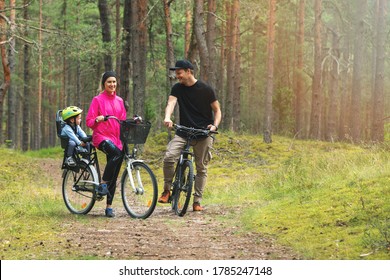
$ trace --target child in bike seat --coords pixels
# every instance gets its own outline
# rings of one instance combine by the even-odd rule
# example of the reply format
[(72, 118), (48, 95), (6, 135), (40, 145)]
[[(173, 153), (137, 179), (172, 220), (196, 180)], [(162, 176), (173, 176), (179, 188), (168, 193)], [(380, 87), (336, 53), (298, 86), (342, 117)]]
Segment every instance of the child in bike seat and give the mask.
[(83, 138), (87, 137), (86, 133), (83, 130), (80, 125), (81, 121), (81, 115), (82, 111), (79, 107), (73, 106), (69, 106), (62, 111), (62, 118), (66, 123), (61, 132), (61, 136), (70, 138), (67, 147), (65, 164), (72, 167), (77, 165), (73, 157), (75, 149), (80, 153), (89, 153), (90, 149), (89, 144), (82, 141)]

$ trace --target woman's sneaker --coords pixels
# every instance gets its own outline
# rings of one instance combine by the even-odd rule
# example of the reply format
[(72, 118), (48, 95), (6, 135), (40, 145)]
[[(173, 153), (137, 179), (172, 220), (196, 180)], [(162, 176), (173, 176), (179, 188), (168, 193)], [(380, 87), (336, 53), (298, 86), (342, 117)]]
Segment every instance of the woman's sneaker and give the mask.
[(105, 216), (107, 217), (111, 217), (109, 218), (115, 217), (115, 214), (112, 208), (106, 208), (105, 211)]
[(71, 157), (67, 157), (65, 161), (65, 164), (71, 167), (72, 167), (76, 166), (76, 162), (74, 161), (73, 157), (69, 156)]
[(96, 187), (96, 191), (98, 195), (99, 196), (103, 196), (108, 194), (108, 189), (107, 184), (98, 184), (100, 185)]

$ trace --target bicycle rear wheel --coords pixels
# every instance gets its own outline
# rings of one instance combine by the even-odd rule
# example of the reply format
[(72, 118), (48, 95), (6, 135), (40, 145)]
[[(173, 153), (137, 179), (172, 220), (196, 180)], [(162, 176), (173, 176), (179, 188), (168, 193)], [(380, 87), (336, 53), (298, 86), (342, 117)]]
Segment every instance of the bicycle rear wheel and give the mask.
[[(124, 206), (129, 215), (133, 218), (147, 219), (152, 214), (156, 206), (158, 193), (157, 181), (151, 169), (144, 163), (139, 161), (132, 162), (131, 174), (129, 174), (127, 167), (123, 172), (121, 180), (121, 193)], [(132, 187), (131, 180), (134, 184), (134, 188)]]
[(176, 214), (180, 216), (184, 216), (187, 210), (191, 196), (194, 181), (193, 168), (192, 162), (187, 160), (183, 164), (181, 167), (180, 173), (177, 175), (175, 184), (176, 188), (174, 200), (174, 209)]
[(69, 211), (74, 214), (87, 214), (93, 207), (95, 203), (95, 187), (99, 182), (97, 172), (93, 166), (88, 166), (85, 162), (81, 162), (79, 165), (78, 171), (75, 170), (65, 169), (63, 175), (62, 193), (65, 204)]

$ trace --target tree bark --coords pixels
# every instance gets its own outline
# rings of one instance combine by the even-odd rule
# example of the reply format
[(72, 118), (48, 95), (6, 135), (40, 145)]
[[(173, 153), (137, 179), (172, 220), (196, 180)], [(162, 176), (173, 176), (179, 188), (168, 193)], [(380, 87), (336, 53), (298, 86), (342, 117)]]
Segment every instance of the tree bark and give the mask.
[[(67, 81), (66, 77), (67, 69), (67, 49), (63, 47), (62, 54), (62, 64), (63, 62), (62, 69), (62, 86), (60, 94), (59, 106), (60, 108), (64, 108), (67, 103), (68, 98), (67, 97)], [(63, 22), (63, 28), (64, 32), (67, 32), (67, 1), (65, 0), (63, 2), (62, 12)]]
[[(16, 130), (17, 125), (16, 122), (16, 96), (14, 96), (18, 93), (14, 91), (14, 87), (11, 81), (9, 88), (8, 103), (8, 110), (7, 133), (7, 140), (10, 140), (12, 147), (16, 147), (16, 135), (17, 137)], [(11, 76), (11, 80), (14, 72), (15, 60), (15, 39), (14, 38), (9, 42), (10, 46), (8, 50), (8, 58)], [(10, 18), (9, 16), (10, 24), (10, 33), (12, 37), (15, 32), (15, 23), (16, 15), (15, 4), (15, 0), (9, 0), (10, 12)]]
[(364, 31), (364, 17), (367, 0), (359, 0), (356, 6), (355, 20), (354, 39), (354, 47), (353, 74), (352, 82), (351, 105), (350, 117), (349, 121), (351, 130), (351, 136), (353, 141), (358, 142), (361, 140), (361, 101), (362, 89), (361, 85), (362, 73), (362, 62), (364, 51), (363, 47)]
[(9, 65), (8, 57), (6, 47), (6, 43), (5, 43), (8, 39), (6, 35), (7, 33), (7, 24), (3, 17), (5, 17), (4, 11), (5, 9), (5, 1), (0, 1), (0, 41), (3, 42), (0, 46), (4, 79), (3, 83), (0, 86), (0, 143), (3, 143), (4, 138), (3, 135), (3, 118), (4, 102), (6, 94), (11, 82), (11, 71)]
[[(23, 107), (22, 114), (23, 118), (22, 131), (23, 131), (22, 136), (22, 150), (26, 152), (29, 148), (30, 140), (29, 142), (30, 128), (30, 106), (29, 102), (30, 98), (29, 79), (29, 46), (26, 41), (23, 45), (23, 100), (22, 98), (23, 103)], [(28, 13), (28, 7), (27, 5), (23, 11), (23, 19), (27, 22), (29, 18)], [(24, 30), (24, 36), (28, 39), (28, 30), (26, 27)], [(31, 0), (24, 0), (24, 5), (26, 5)]]
[(235, 58), (236, 58), (235, 54), (234, 43), (236, 40), (235, 36), (236, 36), (235, 28), (234, 24), (236, 21), (237, 14), (235, 10), (235, 6), (234, 2), (238, 0), (233, 0), (233, 3), (226, 2), (226, 10), (228, 15), (227, 26), (227, 70), (226, 68), (227, 74), (227, 82), (225, 104), (225, 115), (224, 128), (231, 130), (233, 130), (233, 102), (234, 90), (235, 70), (234, 72), (235, 64)]
[(174, 72), (169, 70), (169, 67), (173, 67), (171, 66), (175, 64), (174, 52), (173, 43), (173, 31), (171, 18), (169, 0), (162, 0), (164, 9), (165, 20), (164, 21), (165, 25), (166, 39), (166, 60), (167, 82), (167, 88), (169, 89), (173, 86), (175, 77), (175, 73)]
[(123, 31), (122, 36), (123, 44), (121, 58), (120, 82), (120, 86), (119, 88), (120, 92), (120, 96), (124, 99), (125, 102), (130, 103), (130, 83), (131, 69), (130, 65), (131, 57), (132, 32), (131, 28), (132, 20), (132, 14), (133, 4), (132, 0), (125, 0), (124, 5), (123, 27)]
[(217, 7), (216, 4), (216, 0), (208, 0), (207, 28), (206, 39), (209, 59), (208, 72), (209, 78), (208, 82), (211, 87), (216, 88), (216, 84), (217, 78), (216, 79), (217, 69), (217, 56), (215, 43), (216, 39), (216, 11)]
[(267, 37), (267, 73), (266, 90), (265, 113), (264, 117), (263, 140), (266, 143), (272, 143), (272, 120), (273, 122), (272, 113), (272, 100), (273, 96), (274, 70), (274, 51), (275, 29), (275, 20), (276, 4), (276, 0), (269, 0), (269, 9)]
[(136, 15), (134, 19), (136, 24), (134, 29), (133, 52), (133, 102), (134, 106), (133, 109), (133, 113), (139, 115), (144, 116), (144, 105), (146, 98), (145, 94), (146, 80), (146, 57), (147, 49), (146, 42), (147, 32), (146, 27), (147, 1), (141, 0), (136, 0), (137, 7), (135, 11)]
[[(38, 53), (38, 92), (37, 115), (37, 119), (35, 134), (35, 146), (34, 144), (35, 149), (39, 150), (41, 148), (42, 132), (42, 77), (42, 71), (43, 65), (42, 56), (43, 56), (42, 52), (43, 52), (42, 48), (39, 48)], [(40, 28), (38, 34), (38, 42), (39, 46), (42, 46), (43, 20), (43, 0), (39, 0), (39, 26)]]
[(186, 0), (185, 5), (186, 3), (186, 14), (185, 19), (186, 17), (185, 28), (184, 49), (184, 55), (187, 60), (189, 57), (190, 48), (191, 44), (191, 36), (192, 38), (191, 31), (191, 26), (192, 18), (190, 6), (189, 1), (191, 0)]
[(314, 48), (314, 73), (312, 87), (312, 95), (311, 114), (310, 123), (311, 121), (310, 130), (310, 137), (314, 139), (321, 139), (321, 118), (322, 114), (321, 110), (322, 106), (321, 85), (321, 71), (322, 55), (321, 46), (322, 48), (321, 37), (322, 24), (321, 22), (322, 4), (322, 0), (315, 0), (314, 10), (315, 14), (315, 24), (314, 31), (315, 29)]
[(113, 70), (112, 57), (111, 51), (109, 47), (109, 46), (111, 42), (111, 33), (110, 28), (109, 11), (107, 1), (108, 0), (99, 0), (98, 2), (98, 6), (100, 15), (100, 19), (102, 31), (102, 36), (104, 48), (104, 65), (105, 71), (109, 71)]
[(377, 142), (384, 142), (384, 102), (385, 104), (384, 95), (384, 74), (385, 66), (384, 68), (385, 58), (385, 43), (386, 33), (385, 22), (386, 0), (378, 0), (379, 7), (377, 17), (376, 35), (377, 33), (375, 48), (376, 46), (376, 64), (375, 79), (373, 97), (373, 103), (372, 108), (374, 108), (373, 112), (371, 132), (371, 140)]
[(121, 60), (121, 23), (120, 4), (121, 0), (116, 0), (115, 4), (116, 10), (116, 34), (116, 61), (115, 65), (116, 65), (115, 69), (117, 76), (118, 78), (119, 76), (119, 84), (121, 83), (120, 80)]
[[(237, 16), (235, 20), (234, 26), (235, 38), (234, 44), (235, 56), (235, 64), (234, 68), (235, 74), (234, 84), (233, 99), (233, 131), (237, 132), (240, 130), (241, 116), (241, 109), (240, 111), (241, 105), (241, 55), (240, 32), (240, 18)], [(234, 4), (237, 15), (238, 15), (240, 10), (240, 1), (235, 1)]]
[(337, 128), (337, 124), (338, 100), (338, 88), (339, 82), (338, 84), (339, 76), (338, 69), (340, 53), (339, 55), (339, 37), (336, 31), (332, 31), (332, 68), (330, 74), (329, 97), (329, 103), (327, 120), (326, 139), (333, 142), (338, 140)]
[[(166, 0), (162, 0), (164, 9), (165, 20), (164, 21), (165, 25), (166, 39), (166, 72), (167, 76), (166, 85), (166, 89), (160, 97), (161, 97), (160, 101), (159, 112), (158, 116), (163, 116), (164, 112), (163, 111), (166, 105), (167, 99), (171, 88), (175, 82), (175, 75), (174, 71), (170, 71), (168, 68), (175, 64), (174, 52), (173, 43), (173, 31), (171, 18), (170, 5), (170, 1)], [(175, 117), (175, 122), (179, 123), (179, 116), (178, 113)], [(157, 126), (160, 130), (163, 122), (158, 122)], [(171, 138), (171, 130), (169, 130), (169, 141)]]
[(209, 82), (209, 73), (208, 75), (209, 67), (209, 53), (206, 41), (204, 25), (203, 16), (204, 12), (203, 11), (204, 0), (195, 0), (194, 13), (194, 30), (197, 42), (198, 49), (200, 58), (200, 78), (205, 82)]
[(305, 0), (299, 0), (298, 16), (297, 37), (296, 43), (297, 49), (297, 57), (295, 74), (294, 76), (295, 80), (294, 84), (295, 100), (295, 134), (297, 134), (299, 138), (305, 137), (306, 133), (304, 127), (303, 117), (304, 103), (304, 92), (303, 87), (304, 83), (303, 78), (304, 62), (303, 64), (304, 41), (304, 26), (305, 4)]
[(343, 46), (342, 59), (340, 64), (341, 66), (341, 72), (340, 95), (340, 110), (338, 124), (338, 138), (345, 141), (347, 132), (347, 126), (348, 122), (347, 117), (349, 111), (348, 108), (349, 104), (348, 100), (349, 96), (348, 86), (348, 82), (350, 79), (349, 59), (350, 53), (350, 36), (347, 34), (344, 39)]

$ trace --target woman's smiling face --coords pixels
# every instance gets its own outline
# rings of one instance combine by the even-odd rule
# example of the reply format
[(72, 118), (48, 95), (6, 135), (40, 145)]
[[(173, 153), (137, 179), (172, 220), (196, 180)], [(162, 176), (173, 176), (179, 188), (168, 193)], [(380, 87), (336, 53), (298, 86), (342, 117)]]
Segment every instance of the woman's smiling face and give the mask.
[(111, 77), (107, 78), (107, 79), (104, 84), (104, 87), (107, 93), (112, 94), (116, 91), (116, 78), (114, 77)]

